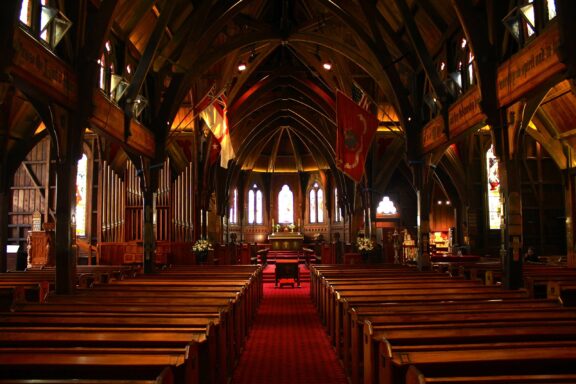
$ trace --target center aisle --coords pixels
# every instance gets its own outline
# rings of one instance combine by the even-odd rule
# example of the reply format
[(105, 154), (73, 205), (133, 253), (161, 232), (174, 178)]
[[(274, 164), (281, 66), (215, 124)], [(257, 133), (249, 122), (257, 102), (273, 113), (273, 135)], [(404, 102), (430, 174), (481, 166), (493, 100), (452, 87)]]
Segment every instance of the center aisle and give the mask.
[[(304, 279), (301, 288), (275, 288), (273, 283), (264, 283), (264, 296), (244, 351), (233, 375), (232, 384), (348, 384), (345, 373), (336, 356), (310, 298), (309, 279)], [(268, 266), (266, 272), (273, 271), (275, 266)], [(310, 273), (305, 269), (301, 269), (302, 274)]]

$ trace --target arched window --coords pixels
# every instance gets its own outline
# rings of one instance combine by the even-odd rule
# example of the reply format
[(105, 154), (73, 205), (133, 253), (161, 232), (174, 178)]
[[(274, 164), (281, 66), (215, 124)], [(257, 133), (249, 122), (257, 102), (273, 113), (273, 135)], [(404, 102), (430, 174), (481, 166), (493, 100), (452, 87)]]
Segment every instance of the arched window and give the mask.
[(238, 191), (239, 190), (235, 189), (233, 191), (231, 204), (230, 205), (230, 210), (229, 219), (230, 223), (234, 224), (238, 224), (237, 217), (237, 203)]
[(76, 181), (76, 209), (75, 213), (76, 231), (76, 236), (81, 237), (87, 236), (86, 235), (87, 188), (88, 188), (87, 178), (88, 170), (88, 160), (86, 154), (83, 154), (82, 158), (78, 161)]
[(293, 194), (288, 185), (284, 185), (278, 195), (278, 223), (293, 223), (294, 221), (293, 198)]
[(337, 222), (342, 222), (342, 210), (339, 203), (338, 196), (338, 190), (336, 187), (334, 190), (334, 221)]
[(248, 224), (262, 224), (263, 220), (262, 199), (262, 192), (255, 183), (248, 193)]
[(488, 201), (489, 225), (489, 229), (499, 229), (501, 224), (502, 206), (500, 196), (500, 186), (498, 166), (498, 160), (494, 154), (493, 145), (486, 151), (486, 161)]
[(323, 214), (324, 200), (323, 191), (317, 182), (315, 182), (309, 193), (309, 199), (310, 223), (320, 223), (324, 222)]

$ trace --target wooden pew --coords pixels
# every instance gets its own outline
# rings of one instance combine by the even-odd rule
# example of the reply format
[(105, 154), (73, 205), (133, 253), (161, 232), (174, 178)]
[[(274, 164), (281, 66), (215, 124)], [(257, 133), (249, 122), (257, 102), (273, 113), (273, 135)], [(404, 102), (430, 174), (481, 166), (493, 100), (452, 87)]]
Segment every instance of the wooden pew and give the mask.
[(5, 383), (101, 383), (130, 383), (134, 384), (153, 383), (171, 384), (175, 382), (182, 383), (201, 383), (194, 375), (194, 363), (188, 355), (188, 348), (170, 348), (141, 350), (133, 349), (92, 349), (88, 350), (80, 348), (50, 348), (34, 347), (32, 348), (0, 348), (0, 382)]
[[(361, 347), (365, 320), (371, 320), (381, 315), (408, 314), (434, 315), (438, 313), (450, 313), (493, 312), (497, 311), (501, 312), (557, 310), (561, 308), (557, 302), (549, 301), (520, 299), (521, 300), (495, 301), (480, 301), (474, 300), (470, 301), (448, 302), (416, 303), (402, 304), (398, 303), (375, 305), (357, 305), (352, 308), (345, 304), (344, 309), (349, 315), (345, 317), (342, 347), (339, 354), (349, 375), (352, 371), (352, 355), (357, 360), (353, 363), (358, 366), (363, 357)], [(354, 373), (358, 377), (359, 371)]]
[[(59, 354), (48, 349), (69, 348), (72, 354), (76, 350), (80, 356), (85, 355), (89, 359), (92, 354), (96, 355), (108, 365), (113, 358), (119, 361), (113, 364), (128, 365), (122, 356), (115, 356), (115, 352), (121, 350), (129, 351), (127, 360), (131, 362), (136, 359), (135, 354), (143, 359), (135, 365), (144, 364), (147, 354), (155, 354), (160, 360), (163, 354), (154, 352), (164, 349), (170, 349), (169, 359), (178, 362), (177, 366), (185, 367), (182, 374), (186, 376), (188, 382), (200, 383), (200, 377), (214, 375), (217, 371), (215, 366), (200, 365), (199, 360), (209, 362), (216, 356), (215, 345), (209, 341), (210, 326), (204, 326), (181, 328), (108, 327), (19, 327), (15, 326), (5, 327), (0, 327), (0, 361), (4, 364), (8, 364), (2, 355), (7, 354), (8, 349), (15, 355), (20, 357), (13, 364), (36, 363), (43, 358), (41, 353), (31, 353), (32, 349), (46, 349), (45, 355), (55, 356)], [(76, 360), (67, 360), (64, 355), (63, 359), (68, 366)], [(175, 348), (181, 351), (175, 356), (171, 356)], [(210, 381), (216, 383), (216, 377), (212, 377)], [(151, 359), (150, 364), (156, 364)], [(22, 350), (22, 355), (17, 353)], [(78, 364), (83, 365), (81, 360)]]
[[(372, 327), (370, 322), (366, 320), (364, 328), (364, 383), (397, 383), (393, 381), (387, 381), (391, 373), (381, 371), (390, 368), (389, 362), (380, 364), (382, 358), (386, 356), (385, 352), (399, 346), (464, 344), (477, 343), (493, 343), (551, 341), (576, 341), (576, 321), (555, 321), (519, 322), (512, 324), (508, 322), (460, 323), (431, 324), (398, 326), (380, 326)], [(405, 372), (401, 372), (398, 377), (404, 377)]]
[(424, 375), (416, 366), (409, 366), (406, 376), (406, 384), (497, 384), (564, 384), (576, 382), (576, 374), (536, 374), (530, 375), (526, 374), (488, 375), (479, 374), (475, 376), (470, 376), (465, 374), (461, 376), (434, 376)]
[(390, 358), (380, 364), (381, 379), (379, 384), (400, 384), (405, 383), (408, 367), (412, 365), (424, 373), (437, 374), (448, 373), (452, 376), (466, 376), (482, 375), (488, 372), (493, 375), (542, 375), (558, 373), (565, 374), (576, 374), (576, 345), (566, 346), (553, 345), (549, 346), (523, 347), (518, 345), (512, 346), (487, 344), (483, 347), (479, 346), (475, 349), (461, 349), (422, 351), (411, 351), (393, 352)]

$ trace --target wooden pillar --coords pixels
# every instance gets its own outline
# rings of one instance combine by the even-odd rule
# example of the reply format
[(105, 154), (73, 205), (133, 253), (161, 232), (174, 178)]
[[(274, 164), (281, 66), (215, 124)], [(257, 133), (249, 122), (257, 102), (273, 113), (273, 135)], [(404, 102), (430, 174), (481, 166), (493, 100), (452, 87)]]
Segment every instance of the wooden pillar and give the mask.
[(7, 254), (6, 250), (8, 239), (8, 230), (9, 220), (8, 216), (10, 200), (10, 189), (9, 184), (11, 173), (9, 165), (9, 159), (7, 147), (9, 128), (9, 116), (13, 89), (10, 80), (6, 74), (6, 69), (11, 63), (14, 51), (13, 46), (13, 33), (18, 24), (18, 14), (20, 7), (21, 0), (8, 0), (0, 2), (0, 44), (3, 53), (0, 57), (0, 149), (1, 153), (0, 158), (0, 272), (5, 272), (7, 269)]
[(144, 161), (143, 169), (140, 170), (140, 181), (143, 203), (142, 226), (142, 237), (144, 252), (143, 258), (144, 272), (146, 273), (150, 273), (154, 272), (155, 268), (156, 257), (155, 253), (156, 249), (156, 243), (153, 219), (154, 199), (154, 192), (158, 189), (159, 173), (159, 168), (151, 169), (149, 162)]
[(430, 219), (431, 185), (430, 174), (430, 170), (427, 164), (423, 161), (419, 161), (412, 164), (417, 196), (417, 242), (418, 246), (417, 265), (420, 270), (428, 270), (431, 266), (430, 249), (429, 251)]
[(6, 155), (5, 140), (5, 136), (3, 127), (0, 127), (0, 150), (2, 153), (0, 160), (0, 272), (6, 272), (7, 268), (7, 253), (6, 251), (8, 235), (7, 236), (9, 223), (8, 216), (9, 210), (10, 188), (8, 166), (8, 159)]
[(153, 219), (153, 191), (149, 188), (144, 188), (142, 193), (143, 199), (143, 235), (142, 233), (144, 252), (144, 273), (150, 273), (154, 272), (155, 262), (155, 241)]
[(11, 104), (9, 101), (12, 97), (13, 89), (8, 83), (0, 83), (0, 149), (0, 272), (6, 272), (7, 266), (7, 254), (6, 250), (8, 239), (8, 230), (9, 220), (8, 216), (9, 210), (10, 188), (10, 178), (8, 149), (7, 147), (9, 128), (9, 113)]
[[(509, 120), (502, 116), (500, 124), (492, 124), (493, 140), (496, 155), (498, 159), (500, 183), (503, 209), (501, 256), (504, 270), (503, 283), (506, 289), (519, 289), (522, 285), (522, 201), (519, 156), (516, 145), (515, 134), (520, 126), (522, 120), (520, 114), (510, 114)], [(521, 103), (517, 103), (512, 108), (520, 112)]]
[(75, 213), (77, 160), (70, 156), (58, 160), (56, 167), (56, 214), (55, 249), (56, 281), (56, 293), (61, 294), (70, 294), (74, 292), (76, 279), (76, 268), (77, 260), (75, 240), (75, 226), (72, 225), (72, 217)]
[(565, 178), (565, 201), (566, 223), (566, 233), (567, 255), (567, 263), (568, 267), (572, 268), (576, 267), (576, 246), (575, 242), (576, 236), (576, 227), (573, 222), (576, 218), (576, 176), (568, 171)]

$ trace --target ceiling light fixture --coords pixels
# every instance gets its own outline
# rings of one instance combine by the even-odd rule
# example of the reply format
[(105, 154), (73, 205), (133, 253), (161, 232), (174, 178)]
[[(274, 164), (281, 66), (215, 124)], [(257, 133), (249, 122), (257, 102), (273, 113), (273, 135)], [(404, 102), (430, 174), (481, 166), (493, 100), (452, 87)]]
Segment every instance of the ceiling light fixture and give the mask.
[(237, 68), (239, 72), (242, 72), (246, 70), (247, 68), (246, 64), (243, 62), (241, 62), (238, 66)]
[(323, 66), (324, 69), (328, 71), (332, 69), (332, 63), (329, 61), (325, 61), (322, 66)]

